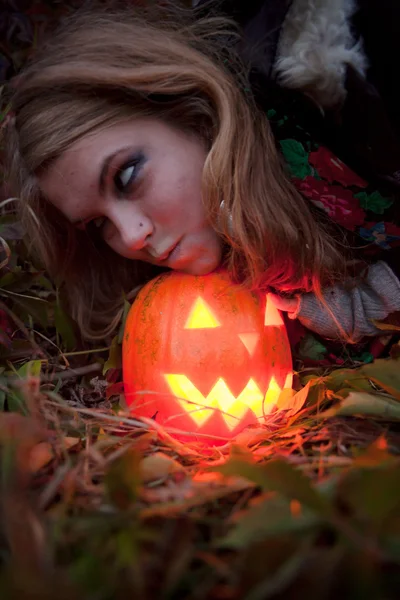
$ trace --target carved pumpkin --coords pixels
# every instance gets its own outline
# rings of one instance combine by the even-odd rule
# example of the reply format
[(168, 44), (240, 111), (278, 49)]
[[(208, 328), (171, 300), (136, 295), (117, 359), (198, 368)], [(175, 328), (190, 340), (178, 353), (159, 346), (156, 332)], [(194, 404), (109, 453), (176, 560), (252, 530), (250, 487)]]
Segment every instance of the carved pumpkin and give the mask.
[(284, 323), (279, 312), (263, 295), (254, 293), (232, 283), (225, 272), (218, 272), (203, 276), (192, 276), (176, 272), (168, 272), (149, 282), (141, 291), (132, 306), (127, 319), (123, 344), (123, 368), (126, 399), (133, 415), (151, 417), (163, 425), (190, 433), (194, 436), (175, 436), (182, 440), (195, 439), (207, 444), (220, 444), (233, 437), (245, 426), (262, 422), (263, 417), (273, 409), (282, 388), (292, 386), (292, 360)]

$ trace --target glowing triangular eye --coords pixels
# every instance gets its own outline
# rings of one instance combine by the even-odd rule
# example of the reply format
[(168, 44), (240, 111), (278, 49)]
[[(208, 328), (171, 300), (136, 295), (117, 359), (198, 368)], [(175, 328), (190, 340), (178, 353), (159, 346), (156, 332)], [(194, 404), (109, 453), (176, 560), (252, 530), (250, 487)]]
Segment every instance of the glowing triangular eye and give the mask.
[(215, 328), (221, 326), (219, 322), (213, 314), (211, 310), (204, 300), (199, 297), (195, 302), (190, 314), (185, 325), (185, 329), (204, 328)]
[(242, 334), (239, 334), (239, 337), (251, 356), (252, 356), (255, 350), (258, 341), (260, 336), (260, 334), (256, 333), (247, 333)]
[(266, 302), (265, 315), (264, 326), (277, 326), (279, 327), (284, 325), (283, 319), (279, 311), (272, 302), (267, 295)]

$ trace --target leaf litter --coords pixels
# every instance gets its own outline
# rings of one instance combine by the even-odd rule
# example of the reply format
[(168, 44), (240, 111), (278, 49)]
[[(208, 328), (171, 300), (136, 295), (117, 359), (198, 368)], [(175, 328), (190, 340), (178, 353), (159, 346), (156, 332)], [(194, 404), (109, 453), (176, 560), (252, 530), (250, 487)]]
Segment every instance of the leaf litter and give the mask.
[[(0, 589), (6, 598), (29, 598), (32, 590), (46, 598), (58, 598), (58, 580), (77, 598), (117, 598), (128, 592), (139, 598), (277, 598), (330, 597), (339, 592), (349, 597), (363, 592), (365, 598), (395, 598), (400, 566), (400, 495), (399, 358), (382, 359), (366, 366), (298, 376), (299, 389), (283, 391), (278, 409), (264, 424), (244, 430), (230, 443), (205, 451), (198, 442), (174, 440), (172, 432), (149, 419), (136, 419), (127, 412), (120, 385), (121, 371), (115, 339), (85, 353), (69, 346), (57, 329), (57, 322), (49, 320), (46, 327), (23, 317), (21, 306), (9, 300), (7, 306), (12, 313), (11, 346), (3, 350), (0, 375), (2, 410), (0, 417), (1, 501), (0, 548), (1, 552)], [(28, 342), (22, 355), (12, 356), (15, 337)], [(28, 279), (29, 288), (18, 293), (33, 296), (40, 290)], [(59, 301), (49, 293), (45, 301), (52, 316), (51, 303)], [(24, 319), (26, 331), (15, 329), (18, 319)]]
[[(205, 452), (196, 441), (178, 442), (172, 436), (173, 430), (148, 420), (138, 420), (127, 412), (121, 384), (120, 335), (97, 346), (84, 347), (64, 308), (59, 290), (29, 255), (16, 214), (16, 200), (5, 198), (0, 210), (0, 597), (9, 600), (53, 599), (111, 600), (129, 597), (140, 599), (246, 600), (357, 597), (370, 600), (399, 598), (400, 578), (400, 349), (393, 346), (391, 357), (353, 368), (298, 373), (296, 390), (284, 390), (279, 401), (279, 410), (258, 426), (242, 431), (233, 442)], [(2, 125), (7, 122), (7, 104), (3, 103)]]

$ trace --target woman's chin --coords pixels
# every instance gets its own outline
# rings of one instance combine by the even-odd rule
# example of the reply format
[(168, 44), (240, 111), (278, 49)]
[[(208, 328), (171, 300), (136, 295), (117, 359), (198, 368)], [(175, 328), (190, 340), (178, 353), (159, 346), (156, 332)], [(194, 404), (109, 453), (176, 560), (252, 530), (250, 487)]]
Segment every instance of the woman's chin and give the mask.
[(188, 274), (196, 276), (203, 276), (213, 272), (220, 266), (221, 262), (220, 257), (200, 257), (199, 259), (188, 265), (179, 270)]

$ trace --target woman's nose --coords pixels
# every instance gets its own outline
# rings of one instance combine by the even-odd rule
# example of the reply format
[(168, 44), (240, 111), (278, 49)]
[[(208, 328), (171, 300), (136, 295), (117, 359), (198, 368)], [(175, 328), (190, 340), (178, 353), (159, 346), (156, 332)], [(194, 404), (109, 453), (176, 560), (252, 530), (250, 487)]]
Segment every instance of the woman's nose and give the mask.
[(126, 207), (122, 207), (120, 202), (118, 209), (112, 211), (109, 217), (117, 230), (121, 242), (127, 249), (134, 250), (140, 250), (146, 246), (151, 235), (154, 229), (152, 221), (140, 210), (132, 205), (131, 201)]

